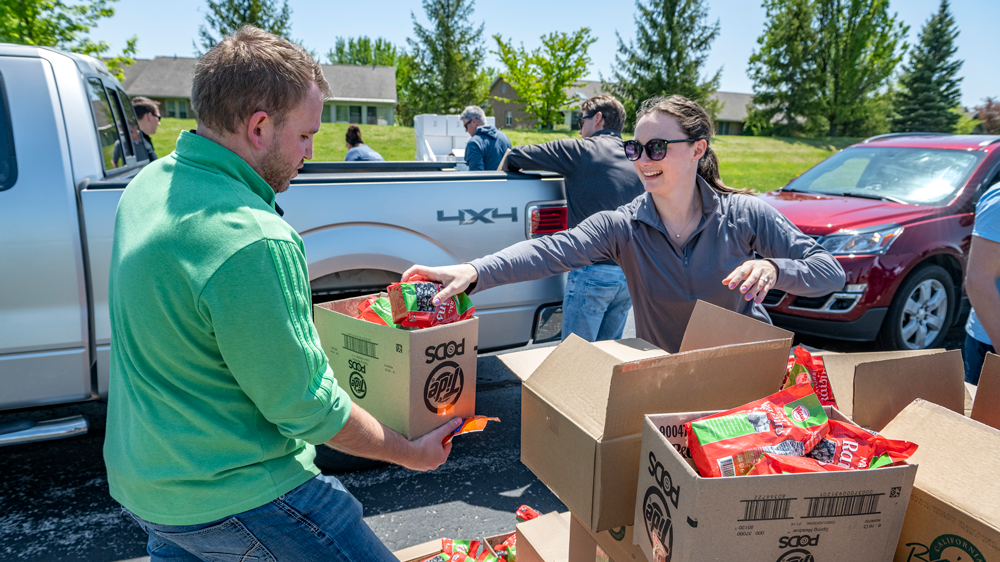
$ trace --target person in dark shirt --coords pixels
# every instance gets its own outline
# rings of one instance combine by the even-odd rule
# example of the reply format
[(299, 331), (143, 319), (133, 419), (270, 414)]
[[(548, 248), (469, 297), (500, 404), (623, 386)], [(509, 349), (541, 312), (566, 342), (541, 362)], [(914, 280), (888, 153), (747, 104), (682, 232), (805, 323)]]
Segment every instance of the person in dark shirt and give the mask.
[(346, 135), (346, 142), (349, 149), (345, 157), (345, 161), (384, 161), (384, 159), (379, 153), (372, 149), (362, 141), (360, 129), (357, 125), (352, 124), (348, 128)]
[[(512, 148), (506, 156), (503, 168), (508, 171), (539, 170), (555, 172), (563, 176), (568, 210), (568, 227), (573, 228), (595, 213), (612, 210), (628, 203), (643, 193), (643, 185), (631, 162), (626, 158), (621, 135), (626, 116), (624, 106), (613, 96), (606, 94), (586, 100), (581, 104), (580, 139), (562, 139), (538, 145), (528, 145)], [(621, 268), (613, 260), (604, 260), (569, 273), (563, 302), (562, 333), (563, 340), (573, 333), (588, 341), (619, 339), (623, 333), (631, 303), (625, 276)]]
[[(144, 146), (150, 162), (155, 161), (157, 157), (151, 137), (157, 131), (161, 117), (158, 107), (158, 103), (148, 98), (141, 96), (135, 96), (130, 100), (139, 126), (138, 136)], [(116, 168), (124, 163), (124, 156), (120, 142), (116, 142), (113, 153), (113, 161)], [(139, 142), (138, 138), (133, 138), (133, 144)], [(141, 153), (136, 147), (135, 151), (138, 157)]]
[(497, 170), (506, 151), (512, 146), (510, 141), (505, 134), (494, 127), (486, 124), (485, 112), (479, 106), (469, 106), (462, 112), (461, 117), (465, 130), (473, 137), (467, 142), (464, 158), (470, 171)]

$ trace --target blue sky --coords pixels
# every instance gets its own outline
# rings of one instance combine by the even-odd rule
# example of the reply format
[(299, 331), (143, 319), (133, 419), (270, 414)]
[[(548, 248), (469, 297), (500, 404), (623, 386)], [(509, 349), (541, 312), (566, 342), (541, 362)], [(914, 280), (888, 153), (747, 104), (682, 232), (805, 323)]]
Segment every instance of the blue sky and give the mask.
[[(573, 31), (588, 25), (598, 40), (589, 50), (592, 61), (587, 79), (598, 79), (600, 73), (609, 76), (617, 46), (615, 31), (627, 41), (635, 35), (634, 3), (629, 1), (597, 2), (586, 0), (563, 2), (516, 0), (478, 0), (472, 21), (485, 23), (484, 37), (488, 49), (495, 49), (493, 35), (498, 33), (530, 48), (540, 45), (539, 37), (552, 31)], [(423, 25), (427, 23), (419, 0), (343, 1), (291, 0), (293, 37), (323, 54), (331, 47), (336, 36), (382, 36), (397, 44), (404, 44), (413, 31), (411, 11)], [(170, 56), (192, 56), (199, 26), (203, 23), (206, 3), (202, 0), (174, 0), (156, 4), (138, 0), (121, 0), (115, 4), (116, 16), (103, 22), (91, 34), (92, 39), (108, 41), (117, 51), (133, 33), (139, 36), (139, 57)], [(954, 0), (952, 10), (960, 30), (957, 56), (965, 61), (962, 71), (962, 103), (971, 108), (987, 96), (1000, 97), (1000, 74), (994, 50), (986, 47), (994, 37), (996, 21), (1000, 21), (1000, 3), (995, 0)], [(752, 85), (746, 74), (747, 63), (764, 25), (764, 11), (757, 0), (708, 0), (710, 21), (719, 20), (721, 31), (713, 45), (705, 72), (722, 68), (721, 91), (752, 92)], [(939, 0), (892, 0), (892, 8), (910, 28), (909, 43), (914, 43), (919, 30), (939, 5)], [(498, 67), (497, 58), (490, 54), (485, 64)]]

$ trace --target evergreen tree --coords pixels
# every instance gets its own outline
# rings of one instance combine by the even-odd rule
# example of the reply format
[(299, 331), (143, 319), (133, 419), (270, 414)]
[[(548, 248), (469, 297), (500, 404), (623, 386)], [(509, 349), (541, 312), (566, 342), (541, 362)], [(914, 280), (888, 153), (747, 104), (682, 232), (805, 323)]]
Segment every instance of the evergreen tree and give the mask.
[(890, 106), (885, 101), (886, 93), (890, 86), (891, 78), (907, 47), (902, 40), (909, 28), (888, 14), (889, 0), (816, 0), (818, 41), (814, 59), (819, 73), (824, 79), (820, 92), (818, 114), (826, 120), (828, 136), (861, 136), (877, 132), (887, 121)]
[(112, 73), (120, 80), (124, 79), (123, 68), (133, 63), (137, 48), (137, 35), (128, 39), (121, 55), (110, 57), (106, 56), (111, 46), (104, 41), (94, 42), (85, 36), (103, 18), (111, 18), (114, 14), (114, 9), (110, 4), (118, 0), (88, 0), (67, 4), (59, 0), (4, 0), (0, 5), (0, 42), (39, 46), (55, 47), (68, 51), (88, 55), (102, 59)]
[(201, 25), (199, 29), (202, 51), (195, 50), (200, 55), (212, 48), (225, 36), (235, 32), (245, 25), (251, 25), (286, 39), (290, 39), (290, 23), (291, 11), (287, 0), (283, 0), (282, 5), (278, 7), (278, 0), (207, 0), (209, 12), (205, 15), (207, 25)]
[(389, 41), (380, 37), (372, 41), (368, 36), (345, 39), (341, 36), (336, 38), (334, 47), (326, 54), (329, 64), (396, 66), (399, 58), (404, 53)]
[(813, 0), (765, 0), (764, 4), (767, 14), (767, 24), (764, 32), (758, 39), (759, 51), (755, 51), (750, 58), (748, 74), (753, 82), (754, 100), (747, 119), (747, 127), (755, 134), (774, 134), (792, 136), (802, 133), (806, 127), (806, 120), (815, 114), (822, 78), (819, 74), (813, 57), (819, 37), (815, 26), (815, 6)]
[(609, 87), (625, 106), (628, 118), (627, 126), (633, 127), (635, 111), (646, 99), (659, 95), (679, 94), (698, 102), (713, 116), (721, 109), (718, 102), (709, 99), (719, 86), (721, 69), (711, 76), (703, 79), (701, 73), (709, 54), (711, 45), (719, 32), (719, 23), (707, 24), (707, 7), (704, 0), (637, 0), (636, 38), (626, 43), (616, 31), (618, 47)]
[(409, 67), (403, 77), (407, 82), (401, 86), (408, 94), (408, 111), (411, 115), (422, 113), (456, 114), (469, 105), (482, 105), (486, 103), (487, 93), (483, 85), (487, 70), (482, 67), (486, 50), (482, 40), (484, 25), (475, 26), (470, 20), (475, 0), (423, 0), (423, 7), (430, 23), (429, 27), (421, 26), (412, 14), (416, 39), (408, 39), (410, 55)]
[(939, 9), (923, 27), (919, 39), (901, 79), (902, 91), (897, 95), (895, 107), (897, 115), (893, 122), (894, 130), (902, 132), (953, 132), (961, 116), (961, 112), (952, 111), (958, 104), (961, 96), (959, 85), (962, 78), (956, 76), (964, 61), (953, 58), (957, 49), (954, 42), (959, 33), (950, 9), (948, 0), (942, 0)]

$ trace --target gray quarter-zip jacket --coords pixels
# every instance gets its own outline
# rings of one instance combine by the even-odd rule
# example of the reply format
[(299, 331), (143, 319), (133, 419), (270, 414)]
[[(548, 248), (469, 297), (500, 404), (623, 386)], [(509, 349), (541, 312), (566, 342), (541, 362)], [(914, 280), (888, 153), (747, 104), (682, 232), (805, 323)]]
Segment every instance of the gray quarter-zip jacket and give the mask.
[(772, 262), (778, 268), (778, 278), (774, 288), (801, 296), (821, 296), (841, 289), (846, 281), (844, 271), (832, 255), (803, 233), (772, 207), (750, 195), (716, 193), (699, 175), (697, 183), (703, 204), (703, 213), (698, 227), (683, 244), (672, 242), (655, 208), (651, 195), (646, 192), (618, 209), (594, 214), (574, 228), (547, 237), (523, 242), (471, 262), (478, 272), (478, 280), (469, 294), (501, 285), (543, 278), (610, 259), (623, 268), (635, 311), (636, 335), (671, 353), (676, 353), (695, 302), (701, 300), (770, 323), (770, 319), (762, 305), (746, 301), (738, 286), (731, 291), (721, 280), (756, 253)]

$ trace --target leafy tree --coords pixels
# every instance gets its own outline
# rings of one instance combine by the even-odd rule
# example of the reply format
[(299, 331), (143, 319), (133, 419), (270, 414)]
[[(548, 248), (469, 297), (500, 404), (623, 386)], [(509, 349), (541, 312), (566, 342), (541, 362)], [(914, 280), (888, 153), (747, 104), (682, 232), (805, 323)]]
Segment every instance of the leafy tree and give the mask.
[(748, 74), (753, 82), (754, 102), (747, 119), (748, 127), (754, 134), (774, 134), (789, 136), (801, 134), (806, 128), (806, 120), (815, 114), (822, 80), (813, 57), (819, 38), (815, 26), (815, 4), (813, 0), (765, 0), (764, 5), (767, 12), (767, 23), (764, 31), (757, 41), (760, 49), (751, 55)]
[(356, 38), (350, 38), (336, 37), (334, 48), (328, 51), (326, 55), (329, 64), (360, 65), (397, 66), (398, 59), (404, 54), (403, 50), (396, 47), (389, 41), (380, 37), (372, 41), (367, 35)]
[(880, 126), (887, 116), (884, 98), (894, 72), (908, 46), (902, 40), (909, 28), (889, 14), (889, 0), (816, 0), (819, 40), (815, 53), (816, 68), (824, 78), (819, 97), (819, 115), (826, 120), (829, 136), (862, 136), (874, 132), (873, 127)]
[[(568, 94), (567, 88), (574, 85), (586, 72), (591, 61), (587, 53), (588, 47), (597, 40), (590, 36), (590, 29), (585, 27), (573, 33), (553, 32), (542, 37), (542, 46), (529, 52), (522, 45), (517, 49), (509, 42), (504, 42), (501, 35), (493, 35), (498, 47), (496, 53), (503, 65), (505, 79), (518, 94), (518, 101), (524, 104), (526, 112), (536, 117), (543, 128), (552, 128), (557, 118), (562, 119), (562, 111), (576, 99)], [(497, 98), (506, 102), (513, 101), (505, 98)]]
[(713, 42), (719, 32), (719, 23), (707, 24), (707, 7), (704, 0), (637, 0), (636, 38), (626, 43), (616, 31), (618, 50), (612, 70), (610, 89), (625, 105), (629, 121), (627, 126), (632, 126), (636, 109), (645, 100), (653, 96), (679, 94), (698, 102), (713, 116), (722, 108), (709, 97), (718, 89), (721, 75), (721, 68), (714, 75), (703, 78), (701, 74)]
[(286, 0), (279, 7), (278, 0), (206, 0), (209, 11), (205, 16), (207, 25), (200, 25), (199, 32), (202, 51), (196, 47), (196, 53), (200, 55), (212, 48), (225, 36), (235, 32), (245, 25), (251, 25), (290, 40), (290, 25), (291, 9)]
[(412, 12), (415, 39), (408, 39), (409, 51), (408, 69), (403, 76), (406, 81), (401, 87), (408, 93), (406, 114), (431, 113), (457, 113), (469, 105), (484, 105), (488, 97), (483, 85), (486, 70), (481, 67), (486, 53), (482, 40), (484, 25), (476, 26), (470, 22), (475, 0), (423, 0), (423, 7), (430, 23), (429, 27), (420, 26)]
[(4, 0), (0, 5), (0, 42), (5, 42), (28, 45), (56, 47), (68, 51), (101, 58), (120, 81), (124, 79), (123, 68), (133, 63), (138, 39), (136, 35), (128, 39), (122, 54), (114, 57), (106, 56), (111, 46), (104, 41), (94, 42), (85, 36), (103, 18), (114, 16), (114, 10), (110, 4), (117, 0), (87, 0), (69, 5), (59, 0)]
[(950, 110), (956, 117), (956, 123), (952, 130), (953, 133), (962, 135), (973, 134), (976, 128), (980, 124), (979, 120), (971, 115), (967, 109), (961, 106), (955, 106)]
[(977, 106), (973, 109), (977, 112), (977, 116), (983, 131), (987, 134), (995, 135), (1000, 134), (1000, 101), (991, 97), (987, 97), (984, 101), (983, 105)]
[(952, 133), (962, 114), (951, 111), (958, 105), (961, 96), (959, 84), (962, 78), (956, 76), (964, 61), (952, 58), (957, 50), (954, 42), (959, 33), (949, 9), (949, 0), (942, 0), (938, 12), (932, 16), (921, 31), (918, 44), (911, 53), (909, 61), (900, 81), (902, 90), (896, 99), (896, 117), (893, 122), (894, 130), (904, 132), (922, 131)]

